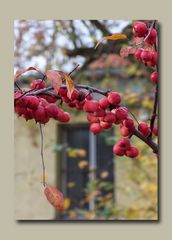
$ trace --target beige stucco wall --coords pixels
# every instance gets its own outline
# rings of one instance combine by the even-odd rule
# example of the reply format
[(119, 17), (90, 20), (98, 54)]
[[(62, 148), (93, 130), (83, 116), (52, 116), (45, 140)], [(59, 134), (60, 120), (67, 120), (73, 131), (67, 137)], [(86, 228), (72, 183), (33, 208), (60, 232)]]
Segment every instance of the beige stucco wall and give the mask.
[[(42, 220), (47, 219), (53, 219), (55, 212), (53, 208), (47, 201), (43, 193), (44, 188), (41, 183), (42, 169), (40, 153), (40, 140), (39, 125), (35, 125), (33, 121), (26, 122), (24, 119), (15, 117), (15, 138), (14, 136), (15, 144), (15, 219), (21, 220), (24, 219), (38, 219)], [(50, 121), (43, 129), (45, 137), (44, 138), (44, 142), (45, 150), (44, 150), (47, 178), (47, 182), (55, 186), (55, 179), (56, 175), (55, 173), (56, 159), (52, 147), (55, 142), (55, 137), (56, 125), (55, 121)]]

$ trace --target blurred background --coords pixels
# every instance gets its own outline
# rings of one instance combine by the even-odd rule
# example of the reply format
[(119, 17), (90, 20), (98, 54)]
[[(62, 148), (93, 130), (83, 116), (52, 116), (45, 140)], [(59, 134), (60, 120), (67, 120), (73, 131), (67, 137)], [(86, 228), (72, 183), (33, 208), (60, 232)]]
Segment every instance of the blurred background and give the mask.
[[(59, 188), (65, 196), (65, 214), (59, 214), (47, 201), (43, 193), (43, 188), (41, 182), (42, 169), (40, 151), (40, 137), (39, 126), (33, 121), (26, 121), (15, 116), (15, 218), (19, 220), (146, 220), (157, 220), (157, 179), (158, 173), (156, 157), (148, 147), (139, 140), (133, 137), (132, 142), (140, 149), (141, 153), (139, 157), (135, 159), (114, 156), (111, 149), (120, 136), (118, 126), (105, 131), (96, 136), (89, 132), (89, 126), (85, 112), (63, 106), (65, 110), (70, 112), (72, 116), (69, 124), (62, 124), (52, 120), (43, 128), (44, 134), (44, 150), (46, 170), (46, 181), (50, 184)], [(14, 25), (14, 71), (24, 69), (30, 66), (34, 66), (44, 72), (48, 69), (64, 70), (67, 74), (79, 63), (79, 69), (71, 75), (75, 83), (91, 85), (104, 90), (109, 89), (119, 91), (122, 95), (122, 101), (140, 121), (149, 121), (151, 110), (153, 105), (152, 86), (149, 79), (149, 69), (137, 61), (131, 56), (123, 59), (119, 54), (121, 48), (132, 42), (132, 21), (116, 20), (15, 20)], [(102, 37), (118, 32), (122, 32), (129, 36), (127, 40), (112, 41), (104, 42), (95, 51), (94, 46)], [(21, 77), (22, 87), (27, 87), (32, 80), (41, 77), (37, 73), (31, 72)], [(94, 98), (98, 100), (99, 96), (95, 94)]]

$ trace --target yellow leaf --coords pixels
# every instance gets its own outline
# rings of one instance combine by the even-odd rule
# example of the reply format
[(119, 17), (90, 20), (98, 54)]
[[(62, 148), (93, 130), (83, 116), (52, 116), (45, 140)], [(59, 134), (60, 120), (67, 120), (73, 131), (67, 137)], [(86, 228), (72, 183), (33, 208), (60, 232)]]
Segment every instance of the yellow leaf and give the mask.
[(70, 207), (71, 203), (70, 199), (68, 198), (64, 198), (64, 205), (63, 203), (64, 209), (68, 209)]
[(105, 37), (99, 41), (97, 43), (95, 47), (95, 50), (99, 45), (99, 44), (103, 42), (105, 40), (116, 40), (125, 39), (128, 37), (124, 34), (116, 33)]
[(77, 152), (74, 150), (68, 150), (67, 153), (68, 156), (72, 158), (76, 158), (77, 156)]
[(70, 98), (72, 93), (74, 89), (74, 83), (70, 76), (65, 73), (66, 72), (60, 71), (59, 72), (62, 77), (63, 77), (66, 82), (67, 90), (68, 90), (69, 98)]
[(75, 182), (71, 182), (73, 181), (69, 182), (68, 181), (67, 186), (68, 188), (72, 188), (75, 187)]
[(78, 167), (81, 169), (83, 169), (88, 166), (88, 162), (86, 160), (82, 160), (84, 161), (80, 161), (78, 164)]
[(78, 149), (78, 153), (79, 157), (86, 157), (86, 151), (83, 149)]

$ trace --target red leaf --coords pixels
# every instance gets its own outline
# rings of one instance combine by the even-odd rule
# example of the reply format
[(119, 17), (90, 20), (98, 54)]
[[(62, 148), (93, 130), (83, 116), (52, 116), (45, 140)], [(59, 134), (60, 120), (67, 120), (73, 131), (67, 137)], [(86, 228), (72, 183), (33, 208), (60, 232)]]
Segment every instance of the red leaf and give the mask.
[(42, 74), (43, 76), (44, 74), (43, 73), (34, 67), (29, 67), (29, 68), (22, 70), (17, 70), (15, 76), (14, 77), (14, 81), (23, 74), (29, 71), (34, 70)]
[(44, 193), (47, 199), (51, 205), (52, 205), (61, 212), (65, 211), (64, 210), (64, 198), (62, 193), (56, 188), (52, 186), (48, 185), (45, 188)]
[(54, 70), (48, 70), (46, 73), (47, 78), (48, 82), (52, 85), (54, 89), (53, 91), (56, 95), (58, 93), (59, 89), (60, 88), (62, 84), (62, 80), (60, 75), (59, 75), (58, 71)]

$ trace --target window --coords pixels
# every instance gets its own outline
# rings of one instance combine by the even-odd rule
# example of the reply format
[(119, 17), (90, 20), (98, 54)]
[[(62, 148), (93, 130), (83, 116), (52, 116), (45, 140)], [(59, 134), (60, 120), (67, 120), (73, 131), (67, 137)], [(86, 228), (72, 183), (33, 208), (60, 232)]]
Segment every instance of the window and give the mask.
[[(60, 161), (61, 165), (59, 170), (61, 187), (62, 190), (65, 195), (66, 196), (71, 199), (71, 204), (70, 208), (82, 208), (89, 210), (93, 210), (96, 203), (96, 198), (81, 206), (80, 205), (81, 200), (85, 197), (84, 189), (86, 188), (88, 181), (101, 178), (101, 174), (108, 171), (108, 175), (104, 181), (114, 184), (114, 164), (113, 157), (114, 159), (112, 148), (114, 144), (107, 144), (106, 138), (114, 135), (113, 129), (107, 131), (102, 134), (96, 135), (92, 134), (89, 130), (89, 124), (71, 124), (69, 125), (63, 125), (59, 126), (60, 138), (59, 143), (63, 144), (68, 147), (61, 152), (61, 157), (62, 161)], [(72, 157), (66, 149), (71, 149), (71, 151), (77, 149), (84, 150), (86, 154), (82, 156), (78, 156)], [(85, 168), (79, 168), (79, 162), (83, 161), (89, 165)], [(114, 197), (114, 188), (110, 190)], [(74, 187), (70, 187), (73, 183)]]

